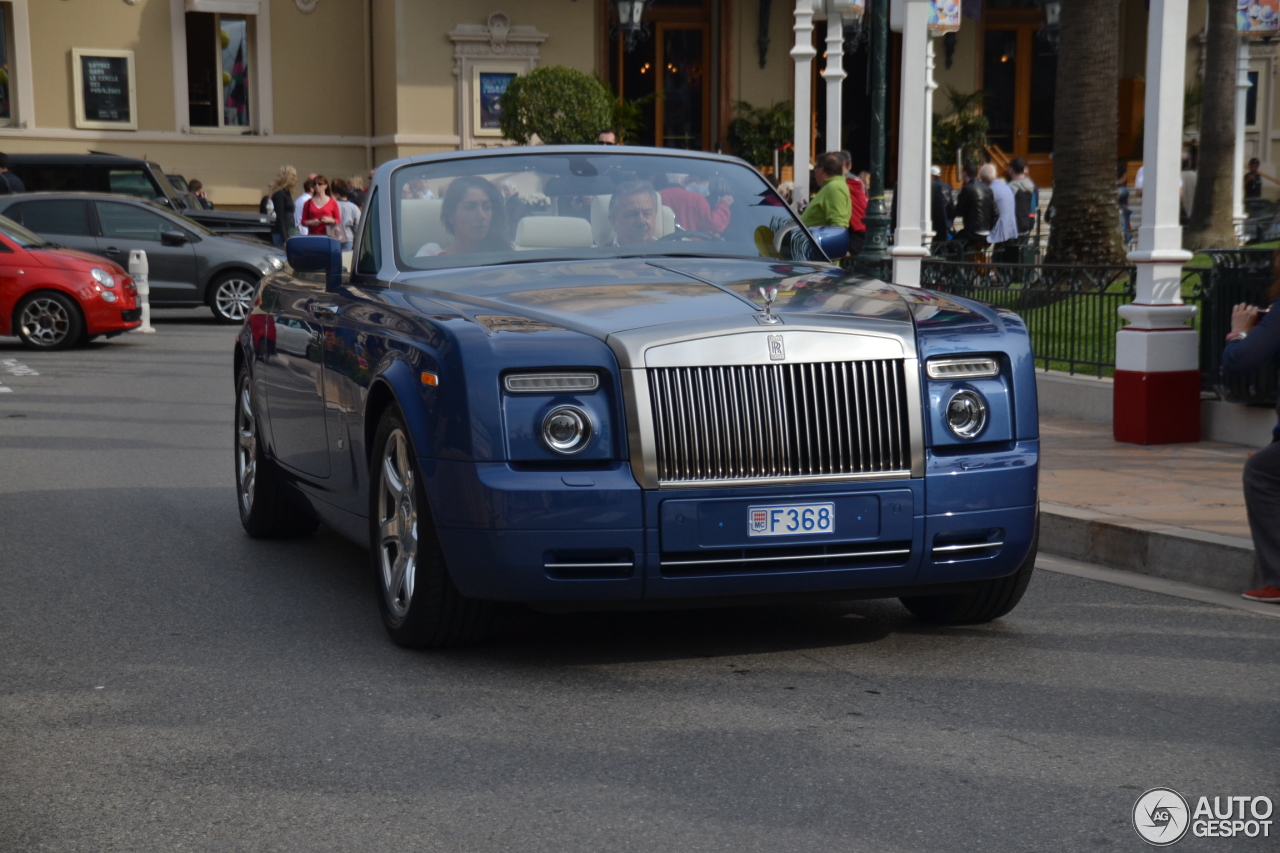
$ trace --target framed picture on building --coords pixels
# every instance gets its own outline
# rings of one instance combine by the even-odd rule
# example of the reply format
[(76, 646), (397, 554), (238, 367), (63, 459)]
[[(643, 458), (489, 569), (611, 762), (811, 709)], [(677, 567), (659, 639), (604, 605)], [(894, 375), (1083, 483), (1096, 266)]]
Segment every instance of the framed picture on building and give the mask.
[(89, 49), (73, 48), (72, 53), (76, 128), (94, 129), (137, 130), (137, 120), (134, 52), (126, 50)]
[(512, 81), (526, 72), (526, 65), (505, 65), (484, 63), (475, 65), (472, 70), (473, 135), (479, 137), (501, 137), (502, 133), (500, 128), (501, 112), (501, 98)]

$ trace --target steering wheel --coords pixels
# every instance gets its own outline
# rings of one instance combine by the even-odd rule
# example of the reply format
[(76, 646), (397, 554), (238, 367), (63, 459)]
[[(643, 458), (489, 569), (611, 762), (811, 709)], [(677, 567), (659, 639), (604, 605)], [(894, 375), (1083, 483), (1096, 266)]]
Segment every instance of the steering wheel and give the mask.
[(723, 241), (723, 236), (709, 232), (682, 230), (678, 230), (659, 238), (654, 242), (671, 242), (682, 241), (695, 242), (709, 240), (716, 240)]

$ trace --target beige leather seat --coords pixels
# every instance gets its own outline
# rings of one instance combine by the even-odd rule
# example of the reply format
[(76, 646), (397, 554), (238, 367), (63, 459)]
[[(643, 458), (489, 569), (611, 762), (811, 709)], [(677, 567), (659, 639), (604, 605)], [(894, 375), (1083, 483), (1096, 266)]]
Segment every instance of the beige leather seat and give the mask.
[[(591, 214), (591, 227), (596, 246), (602, 246), (610, 244), (614, 239), (615, 235), (608, 217), (608, 212), (611, 195), (596, 195), (592, 203)], [(674, 211), (666, 205), (662, 205), (660, 220), (658, 224), (658, 232), (655, 236), (660, 238), (675, 231), (676, 227)]]
[(590, 248), (593, 244), (593, 231), (591, 223), (579, 217), (555, 216), (526, 216), (519, 221), (515, 238), (515, 250), (566, 248)]
[(442, 199), (402, 199), (400, 212), (401, 256), (407, 258), (415, 257), (420, 249), (427, 244), (436, 243), (443, 249), (450, 245), (452, 238), (441, 220)]

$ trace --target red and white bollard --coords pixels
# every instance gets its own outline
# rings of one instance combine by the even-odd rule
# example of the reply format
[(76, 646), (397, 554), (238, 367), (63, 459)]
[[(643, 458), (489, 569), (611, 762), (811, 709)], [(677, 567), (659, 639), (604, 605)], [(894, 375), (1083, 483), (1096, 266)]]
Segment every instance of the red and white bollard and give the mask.
[(150, 324), (149, 287), (148, 278), (149, 266), (145, 250), (132, 250), (129, 257), (128, 266), (129, 275), (133, 278), (141, 309), (141, 326), (133, 331), (144, 333), (155, 333), (155, 329)]
[(1146, 130), (1144, 146), (1145, 175), (1138, 249), (1127, 257), (1137, 268), (1135, 302), (1120, 307), (1119, 314), (1130, 324), (1117, 333), (1117, 354), (1113, 406), (1113, 436), (1118, 441), (1143, 444), (1194, 442), (1200, 439), (1200, 381), (1197, 332), (1186, 325), (1197, 309), (1181, 302), (1181, 269), (1193, 256), (1181, 248), (1180, 195), (1179, 191), (1184, 92), (1186, 28), (1189, 0), (1158, 0), (1151, 4), (1147, 49)]

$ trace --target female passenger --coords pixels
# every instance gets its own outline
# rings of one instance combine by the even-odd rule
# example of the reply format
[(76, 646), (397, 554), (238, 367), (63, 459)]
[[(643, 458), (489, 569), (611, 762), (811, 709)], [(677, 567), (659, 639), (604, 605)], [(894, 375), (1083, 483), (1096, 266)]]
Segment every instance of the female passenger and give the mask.
[(447, 249), (436, 243), (427, 243), (417, 253), (418, 257), (484, 252), (510, 251), (511, 245), (505, 238), (505, 206), (502, 194), (491, 182), (479, 176), (465, 176), (454, 179), (445, 193), (441, 209), (441, 222), (454, 239)]

